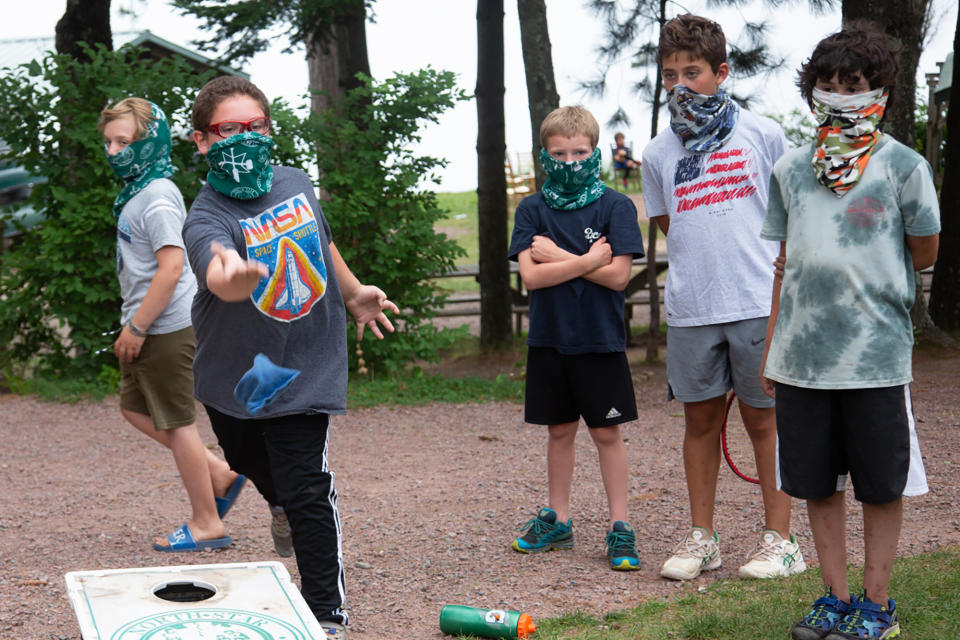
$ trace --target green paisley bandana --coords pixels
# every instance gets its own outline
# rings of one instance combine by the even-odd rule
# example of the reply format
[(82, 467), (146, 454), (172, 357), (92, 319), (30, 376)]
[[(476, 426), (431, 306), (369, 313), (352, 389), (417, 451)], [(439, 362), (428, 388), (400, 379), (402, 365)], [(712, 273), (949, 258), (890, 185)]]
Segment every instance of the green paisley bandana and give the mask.
[(150, 103), (152, 108), (152, 118), (148, 123), (145, 137), (130, 144), (124, 149), (113, 155), (107, 155), (107, 161), (117, 176), (125, 181), (125, 185), (115, 199), (113, 206), (113, 214), (119, 217), (125, 204), (135, 195), (141, 191), (153, 180), (172, 176), (175, 170), (170, 160), (171, 144), (171, 133), (164, 113), (156, 104)]
[(256, 198), (270, 192), (272, 187), (273, 171), (271, 164), (270, 149), (275, 145), (271, 139), (259, 133), (245, 132), (214, 143), (205, 156), (211, 169), (207, 175), (207, 180), (211, 187), (222, 194), (235, 199), (247, 200)]
[(583, 160), (568, 162), (561, 162), (552, 157), (545, 149), (541, 149), (540, 159), (548, 178), (541, 190), (543, 197), (550, 208), (558, 210), (574, 210), (582, 208), (600, 198), (606, 187), (600, 177), (601, 172), (600, 165), (601, 154), (599, 148), (595, 148), (591, 155)]

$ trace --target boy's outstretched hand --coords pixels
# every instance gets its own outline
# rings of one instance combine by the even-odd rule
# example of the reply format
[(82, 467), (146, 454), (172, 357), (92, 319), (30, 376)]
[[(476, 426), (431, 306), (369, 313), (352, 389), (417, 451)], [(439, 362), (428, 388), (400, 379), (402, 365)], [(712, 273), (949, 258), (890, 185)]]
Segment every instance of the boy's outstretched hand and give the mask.
[(371, 285), (360, 285), (349, 298), (343, 299), (346, 307), (354, 317), (357, 327), (357, 338), (358, 342), (362, 339), (365, 327), (369, 327), (372, 332), (380, 339), (385, 338), (377, 323), (384, 327), (388, 332), (394, 332), (394, 327), (385, 314), (384, 310), (389, 310), (395, 313), (399, 313), (398, 307), (392, 302), (387, 299), (387, 295), (378, 287)]

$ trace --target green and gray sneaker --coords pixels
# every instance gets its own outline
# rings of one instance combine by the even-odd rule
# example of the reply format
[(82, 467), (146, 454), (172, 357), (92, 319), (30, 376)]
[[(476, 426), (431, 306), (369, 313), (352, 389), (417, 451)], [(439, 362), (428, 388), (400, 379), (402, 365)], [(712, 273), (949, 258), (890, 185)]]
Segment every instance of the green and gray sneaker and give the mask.
[(571, 519), (565, 523), (557, 522), (557, 515), (554, 510), (547, 508), (541, 508), (536, 518), (529, 520), (522, 529), (525, 533), (513, 541), (511, 546), (514, 550), (524, 553), (538, 553), (548, 551), (552, 549), (562, 550), (573, 549), (573, 537)]
[(617, 521), (613, 525), (613, 529), (606, 534), (606, 546), (611, 568), (615, 570), (640, 570), (640, 560), (636, 548), (635, 532), (627, 522)]

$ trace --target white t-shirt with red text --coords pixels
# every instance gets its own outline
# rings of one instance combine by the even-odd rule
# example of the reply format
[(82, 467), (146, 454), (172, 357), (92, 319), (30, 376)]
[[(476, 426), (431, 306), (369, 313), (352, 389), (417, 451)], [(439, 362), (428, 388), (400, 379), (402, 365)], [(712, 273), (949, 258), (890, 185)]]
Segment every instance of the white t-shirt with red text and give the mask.
[(644, 149), (642, 160), (643, 195), (648, 217), (667, 215), (671, 218), (666, 244), (669, 264), (665, 296), (666, 321), (669, 326), (701, 326), (769, 316), (774, 271), (772, 263), (779, 250), (778, 244), (759, 238), (766, 209), (770, 177), (774, 164), (786, 150), (786, 139), (778, 123), (741, 108), (739, 121), (733, 135), (722, 148), (714, 152), (694, 153), (687, 151), (670, 128), (661, 132)]

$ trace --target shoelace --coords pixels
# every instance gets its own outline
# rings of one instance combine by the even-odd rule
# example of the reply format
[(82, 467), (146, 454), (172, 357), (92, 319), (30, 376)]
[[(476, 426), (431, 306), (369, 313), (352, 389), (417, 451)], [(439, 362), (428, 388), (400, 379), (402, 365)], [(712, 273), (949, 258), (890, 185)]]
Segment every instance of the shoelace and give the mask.
[(607, 532), (607, 545), (614, 551), (633, 551), (635, 548), (635, 532)]
[(775, 542), (767, 545), (762, 539), (750, 556), (750, 559), (761, 558), (765, 560), (776, 560), (778, 556), (783, 554), (783, 542)]
[(522, 530), (525, 531), (529, 531), (536, 535), (539, 535), (550, 531), (557, 527), (556, 525), (552, 525), (538, 518), (533, 518), (525, 524)]
[(814, 604), (814, 606), (807, 618), (808, 624), (818, 625), (822, 622), (833, 623), (833, 616), (840, 617), (838, 602), (836, 599), (819, 598)]
[(702, 555), (699, 550), (708, 546), (713, 539), (712, 537), (708, 537), (698, 542), (688, 537), (679, 543), (675, 549), (675, 555), (679, 555), (687, 557), (698, 557)]

